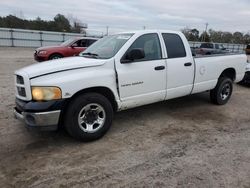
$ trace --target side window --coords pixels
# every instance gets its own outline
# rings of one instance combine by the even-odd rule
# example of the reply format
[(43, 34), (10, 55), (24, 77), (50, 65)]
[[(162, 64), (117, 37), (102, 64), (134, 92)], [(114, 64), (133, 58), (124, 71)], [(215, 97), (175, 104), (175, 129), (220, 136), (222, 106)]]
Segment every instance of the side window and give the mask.
[(97, 41), (93, 39), (88, 39), (87, 42), (87, 46), (85, 47), (87, 47), (91, 45), (95, 42)]
[(211, 43), (204, 43), (202, 44), (201, 44), (200, 48), (209, 48), (213, 49), (213, 44)]
[(145, 54), (145, 58), (138, 60), (141, 61), (158, 60), (162, 58), (161, 49), (159, 38), (157, 33), (153, 33), (151, 34), (146, 34), (141, 36), (137, 38), (127, 51), (128, 52), (133, 49), (138, 48), (143, 49)]
[(215, 49), (219, 49), (219, 45), (217, 44), (215, 44)]
[(165, 33), (162, 34), (165, 44), (167, 50), (168, 58), (177, 58), (186, 57), (186, 51), (182, 40), (179, 35), (175, 34)]
[(218, 46), (221, 48), (219, 49), (225, 50), (225, 48), (222, 44)]
[(86, 47), (87, 43), (87, 40), (86, 39), (82, 39), (77, 41), (73, 44), (76, 44), (76, 47)]
[(82, 39), (80, 40), (79, 41), (79, 47), (86, 47), (87, 45), (87, 40), (86, 39)]

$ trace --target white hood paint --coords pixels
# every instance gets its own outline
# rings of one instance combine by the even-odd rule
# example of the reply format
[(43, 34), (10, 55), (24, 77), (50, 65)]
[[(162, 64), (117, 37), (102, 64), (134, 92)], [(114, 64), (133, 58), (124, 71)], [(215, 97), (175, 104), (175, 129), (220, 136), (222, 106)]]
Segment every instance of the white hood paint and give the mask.
[(63, 71), (73, 69), (83, 68), (97, 66), (103, 65), (106, 61), (106, 60), (97, 59), (80, 57), (68, 57), (70, 58), (65, 58), (38, 63), (25, 67), (16, 71), (15, 74), (18, 74), (24, 72), (31, 78), (46, 74), (50, 74), (50, 73)]

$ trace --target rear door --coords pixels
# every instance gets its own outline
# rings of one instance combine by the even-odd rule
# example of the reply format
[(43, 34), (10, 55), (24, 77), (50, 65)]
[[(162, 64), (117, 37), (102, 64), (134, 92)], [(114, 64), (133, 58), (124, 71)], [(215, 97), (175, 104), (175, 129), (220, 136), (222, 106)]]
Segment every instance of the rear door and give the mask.
[(162, 33), (162, 36), (165, 44), (167, 55), (167, 95), (166, 99), (169, 99), (178, 97), (188, 95), (191, 93), (193, 87), (194, 75), (194, 67), (195, 67), (193, 59), (191, 52), (186, 52), (186, 49), (190, 48), (188, 43), (184, 44), (183, 41), (187, 41), (186, 40), (183, 35), (182, 38), (178, 34), (170, 33)]
[(133, 62), (123, 64), (118, 61), (116, 69), (118, 77), (120, 97), (125, 107), (127, 106), (132, 107), (164, 100), (166, 93), (166, 66), (165, 59), (162, 59), (162, 52), (158, 33), (150, 33), (148, 34), (144, 34), (138, 37), (132, 44), (125, 53), (122, 57), (126, 57), (126, 54), (133, 49), (143, 49), (145, 53), (145, 57), (142, 59), (133, 61)]

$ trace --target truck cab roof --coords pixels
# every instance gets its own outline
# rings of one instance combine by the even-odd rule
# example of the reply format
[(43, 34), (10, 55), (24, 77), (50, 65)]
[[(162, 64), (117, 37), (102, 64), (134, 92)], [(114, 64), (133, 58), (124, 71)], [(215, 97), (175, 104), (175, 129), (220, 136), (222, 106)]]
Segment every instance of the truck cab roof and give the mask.
[(121, 32), (117, 34), (121, 34), (130, 33), (138, 34), (143, 35), (141, 34), (156, 33), (170, 33), (181, 34), (183, 33), (179, 31), (165, 30), (130, 30), (132, 31)]

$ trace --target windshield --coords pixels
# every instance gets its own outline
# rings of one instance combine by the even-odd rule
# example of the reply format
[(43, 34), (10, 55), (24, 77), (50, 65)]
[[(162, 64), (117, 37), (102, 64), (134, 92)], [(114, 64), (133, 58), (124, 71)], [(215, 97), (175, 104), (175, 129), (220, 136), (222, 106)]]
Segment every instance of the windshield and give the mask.
[(65, 42), (61, 43), (61, 46), (67, 46), (73, 42), (74, 41), (76, 40), (73, 38), (70, 39), (66, 40)]
[(121, 48), (128, 40), (132, 37), (133, 33), (129, 33), (125, 34), (120, 34), (107, 36), (99, 40), (92, 45), (83, 52), (79, 54), (81, 56), (94, 58), (103, 59), (107, 59), (113, 57)]

